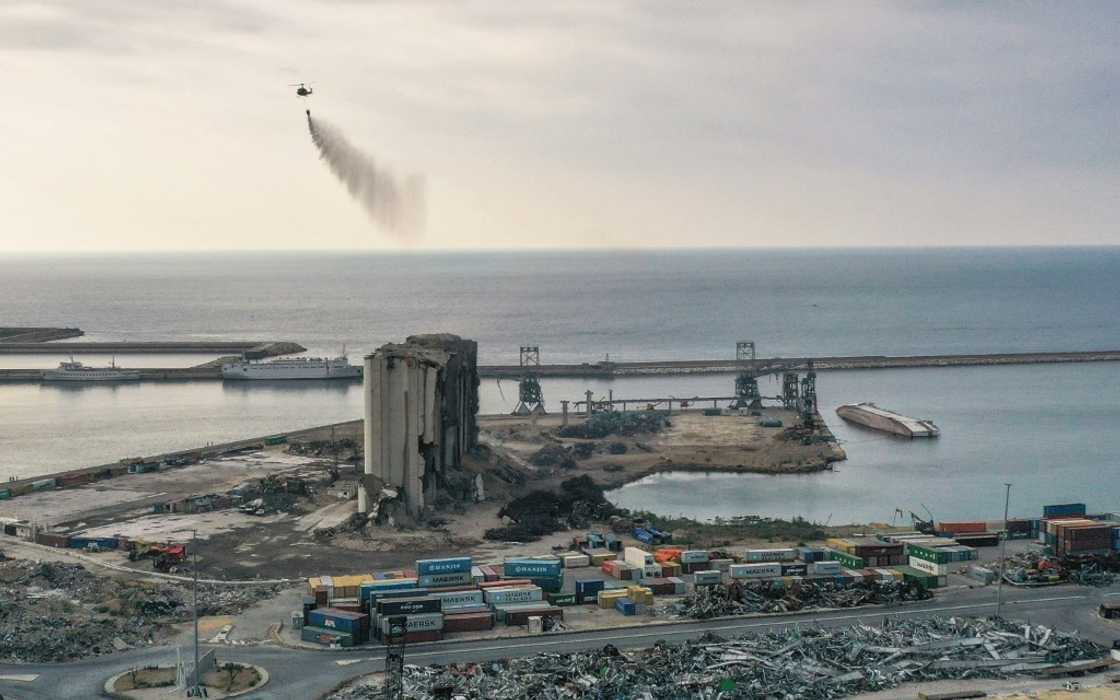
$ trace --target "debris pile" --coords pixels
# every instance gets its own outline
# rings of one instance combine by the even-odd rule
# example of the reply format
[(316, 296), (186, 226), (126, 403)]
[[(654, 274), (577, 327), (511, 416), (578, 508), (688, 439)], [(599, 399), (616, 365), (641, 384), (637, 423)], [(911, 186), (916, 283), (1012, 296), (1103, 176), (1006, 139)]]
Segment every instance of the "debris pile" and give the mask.
[(487, 540), (527, 542), (537, 541), (544, 535), (570, 528), (585, 528), (593, 520), (604, 520), (616, 511), (615, 507), (605, 499), (602, 487), (596, 484), (590, 476), (584, 475), (562, 481), (559, 493), (534, 491), (508, 502), (497, 514), (513, 522), (509, 525), (488, 530), (483, 535)]
[[(799, 698), (825, 700), (898, 687), (901, 683), (969, 678), (1005, 678), (1081, 668), (1108, 653), (1091, 642), (1041, 626), (1020, 625), (1003, 619), (951, 618), (887, 621), (880, 627), (861, 624), (831, 629), (794, 629), (750, 635), (728, 640), (708, 634), (696, 641), (673, 646), (660, 641), (650, 649), (623, 652), (609, 645), (600, 650), (565, 654), (549, 653), (493, 662), (405, 668), (403, 696), (416, 700), (431, 700), (438, 697), (509, 700), (532, 697), (555, 699), (646, 698), (650, 700), (736, 698)], [(380, 688), (363, 681), (327, 696), (329, 700), (369, 700), (382, 697)]]
[(726, 585), (696, 588), (690, 595), (665, 607), (668, 612), (677, 616), (698, 619), (753, 613), (781, 613), (801, 610), (827, 608), (845, 608), (874, 604), (895, 604), (905, 601), (925, 600), (932, 596), (928, 591), (913, 582), (883, 581), (871, 583), (842, 584), (830, 581), (805, 581), (786, 587), (780, 581), (760, 580), (748, 582), (734, 581)]
[(536, 452), (529, 458), (529, 462), (536, 466), (566, 466), (575, 467), (575, 463), (571, 451), (563, 446), (554, 444), (550, 444), (544, 446)]
[(565, 426), (558, 431), (559, 436), (568, 438), (601, 439), (613, 435), (633, 436), (639, 434), (657, 433), (670, 425), (668, 413), (655, 411), (635, 412), (630, 411), (624, 412), (613, 411), (594, 414), (582, 423)]
[[(1012, 554), (1003, 560), (1006, 580), (1014, 584), (1030, 586), (1053, 585), (1067, 581), (1090, 586), (1109, 586), (1116, 580), (1116, 572), (1120, 571), (1120, 560), (1113, 556), (1058, 557), (1045, 555), (1034, 551), (1025, 551)], [(998, 561), (993, 568), (998, 571)]]
[(278, 513), (300, 512), (299, 498), (311, 496), (312, 490), (304, 479), (295, 477), (279, 477), (275, 475), (270, 475), (255, 484), (248, 485), (241, 489), (240, 493), (245, 502), (239, 507), (242, 512), (260, 516)]
[[(39, 663), (64, 661), (114, 652), (159, 641), (171, 624), (188, 620), (191, 614), (191, 591), (187, 586), (97, 576), (77, 564), (8, 560), (0, 564), (0, 661)], [(235, 614), (258, 601), (275, 596), (278, 586), (223, 587), (199, 585), (199, 615)]]

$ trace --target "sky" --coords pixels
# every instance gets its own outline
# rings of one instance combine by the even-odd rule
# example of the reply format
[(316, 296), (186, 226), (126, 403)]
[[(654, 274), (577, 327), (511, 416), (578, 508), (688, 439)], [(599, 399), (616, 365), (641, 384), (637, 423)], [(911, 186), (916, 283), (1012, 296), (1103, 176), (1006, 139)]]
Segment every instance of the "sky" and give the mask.
[[(0, 0), (0, 65), (5, 101), (0, 159), (0, 251), (585, 248), (834, 246), (1118, 245), (1120, 237), (1120, 2), (691, 2), (568, 0), (559, 3), (323, 0), (200, 0), (183, 4), (123, 0)], [(373, 222), (319, 158), (307, 131), (306, 107), (396, 176), (422, 176), (426, 188), (424, 233), (405, 240)], [(312, 83), (315, 95), (301, 100), (289, 83)]]

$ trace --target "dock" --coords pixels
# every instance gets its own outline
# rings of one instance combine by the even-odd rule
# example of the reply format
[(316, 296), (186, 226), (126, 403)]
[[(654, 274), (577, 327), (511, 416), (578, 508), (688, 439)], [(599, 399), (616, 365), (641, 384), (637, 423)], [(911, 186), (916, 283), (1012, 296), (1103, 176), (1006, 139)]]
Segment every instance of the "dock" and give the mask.
[[(875, 355), (869, 356), (778, 357), (749, 360), (722, 359), (584, 363), (580, 364), (544, 364), (532, 367), (533, 374), (541, 378), (554, 377), (609, 379), (636, 376), (666, 376), (700, 374), (727, 374), (779, 365), (807, 368), (810, 362), (816, 371), (864, 369), (881, 369), (1075, 363), (1120, 361), (1120, 350), (1097, 351), (938, 355), (892, 356)], [(479, 365), (479, 375), (485, 378), (519, 378), (525, 374), (525, 368), (515, 365)]]

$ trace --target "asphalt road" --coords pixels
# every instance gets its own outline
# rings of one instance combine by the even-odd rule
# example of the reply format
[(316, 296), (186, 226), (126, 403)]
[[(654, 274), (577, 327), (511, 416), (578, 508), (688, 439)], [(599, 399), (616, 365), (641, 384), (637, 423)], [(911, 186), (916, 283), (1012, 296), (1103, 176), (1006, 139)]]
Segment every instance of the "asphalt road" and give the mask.
[[(982, 616), (995, 613), (995, 588), (952, 591), (928, 601), (889, 608), (860, 608), (826, 613), (816, 612), (778, 616), (683, 622), (626, 629), (606, 629), (519, 639), (460, 640), (409, 646), (407, 653), (408, 663), (425, 664), (488, 660), (546, 652), (564, 652), (612, 645), (622, 648), (650, 646), (657, 641), (680, 642), (710, 632), (725, 636), (797, 626), (842, 626), (859, 622), (877, 624), (887, 617)], [(383, 654), (376, 647), (343, 651), (295, 650), (269, 646), (245, 647), (218, 646), (219, 659), (251, 662), (267, 668), (272, 680), (258, 692), (244, 697), (256, 700), (311, 700), (349, 678), (383, 669)], [(175, 663), (176, 653), (174, 646), (138, 650), (67, 664), (0, 664), (0, 690), (5, 700), (56, 700), (60, 698), (97, 698), (107, 677), (138, 665)], [(1095, 614), (1100, 601), (1120, 596), (1120, 586), (1100, 590), (1066, 585), (1039, 589), (1004, 588), (1004, 616), (1067, 630), (1078, 629), (1083, 636), (1108, 646), (1120, 635), (1120, 624), (1104, 621)], [(35, 681), (3, 680), (6, 675), (37, 674)], [(185, 656), (192, 652), (189, 648), (182, 649)]]

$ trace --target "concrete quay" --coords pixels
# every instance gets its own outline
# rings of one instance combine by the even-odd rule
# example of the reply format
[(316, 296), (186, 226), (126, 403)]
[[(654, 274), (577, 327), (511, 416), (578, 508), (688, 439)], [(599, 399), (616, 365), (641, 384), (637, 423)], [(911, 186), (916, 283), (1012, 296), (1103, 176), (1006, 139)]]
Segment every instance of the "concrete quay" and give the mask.
[[(606, 379), (633, 376), (659, 376), (734, 373), (746, 368), (763, 369), (785, 364), (790, 369), (804, 369), (811, 360), (817, 371), (848, 369), (878, 369), (1071, 363), (1120, 361), (1120, 350), (1097, 351), (899, 356), (849, 356), (760, 358), (745, 362), (730, 359), (584, 363), (580, 364), (550, 364), (532, 368), (538, 377), (578, 377)], [(486, 378), (517, 378), (524, 374), (525, 368), (512, 365), (479, 366), (479, 376)]]
[(298, 344), (284, 341), (274, 342), (248, 340), (244, 341), (198, 341), (82, 342), (51, 343), (41, 342), (0, 342), (0, 354), (76, 354), (89, 353), (112, 354), (159, 354), (170, 353), (185, 354), (189, 353), (208, 354), (221, 353), (248, 354), (252, 359), (303, 352), (306, 348)]

